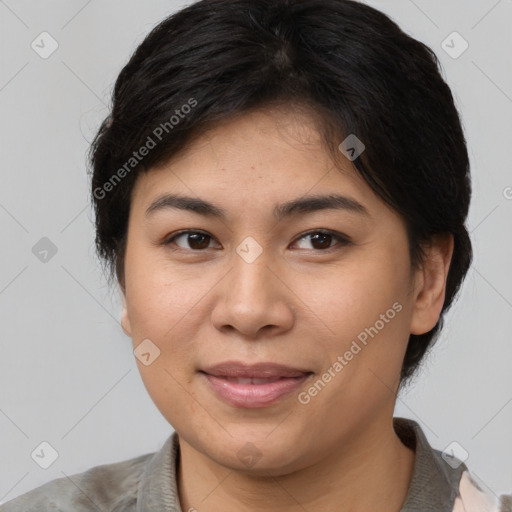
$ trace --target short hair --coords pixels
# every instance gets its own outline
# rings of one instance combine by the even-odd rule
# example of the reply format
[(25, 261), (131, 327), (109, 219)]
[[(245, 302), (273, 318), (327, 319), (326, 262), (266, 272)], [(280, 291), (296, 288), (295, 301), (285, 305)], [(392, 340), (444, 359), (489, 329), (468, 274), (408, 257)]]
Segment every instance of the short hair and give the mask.
[(157, 25), (140, 44), (118, 76), (113, 90), (111, 111), (101, 125), (90, 147), (91, 193), (95, 213), (96, 249), (111, 282), (116, 278), (124, 292), (124, 261), (131, 193), (139, 173), (166, 162), (211, 127), (234, 116), (280, 104), (306, 108), (318, 121), (318, 131), (334, 159), (340, 155), (339, 144), (352, 133), (366, 145), (363, 153), (353, 161), (356, 170), (378, 196), (403, 217), (406, 225), (412, 269), (424, 262), (424, 246), (437, 234), (452, 233), (454, 249), (447, 280), (444, 304), (436, 326), (426, 334), (410, 335), (401, 371), (400, 387), (411, 379), (443, 326), (443, 315), (451, 305), (472, 262), (472, 246), (465, 224), (471, 196), (469, 161), (462, 125), (449, 87), (442, 78), (439, 61), (432, 49), (403, 32), (387, 15), (361, 2), (342, 0), (200, 0), (172, 14)]

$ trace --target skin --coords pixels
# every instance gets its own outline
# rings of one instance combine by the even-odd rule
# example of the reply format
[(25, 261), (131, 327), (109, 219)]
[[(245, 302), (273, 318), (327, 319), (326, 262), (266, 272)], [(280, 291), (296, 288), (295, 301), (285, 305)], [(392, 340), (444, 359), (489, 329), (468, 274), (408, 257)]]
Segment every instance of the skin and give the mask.
[[(325, 510), (348, 511), (380, 510), (398, 512), (403, 504), (412, 474), (415, 452), (404, 446), (393, 430), (392, 421), (401, 366), (410, 333), (427, 333), (437, 323), (444, 300), (446, 278), (453, 249), (453, 237), (436, 237), (428, 247), (425, 265), (412, 270), (405, 226), (400, 216), (379, 199), (356, 173), (352, 163), (341, 154), (335, 163), (321, 142), (312, 117), (285, 107), (252, 111), (215, 126), (166, 164), (139, 176), (131, 200), (125, 267), (123, 329), (136, 347), (147, 338), (160, 349), (160, 354), (148, 367), (136, 360), (145, 386), (157, 407), (179, 435), (181, 453), (177, 476), (181, 509), (216, 512)], [(306, 404), (299, 403), (297, 393), (311, 388), (311, 380), (271, 406), (256, 409), (238, 408), (221, 401), (206, 384), (198, 369), (227, 360), (254, 362), (271, 361), (312, 371), (314, 383), (346, 351), (360, 332), (371, 326), (397, 301), (403, 308)], [(306, 195), (334, 193), (349, 196), (365, 206), (369, 216), (346, 210), (321, 210), (276, 221), (272, 213), (274, 206)], [(168, 208), (144, 215), (150, 204), (164, 193), (182, 194), (207, 200), (228, 211), (225, 221), (188, 211)], [(256, 239), (263, 252), (249, 264), (235, 250), (248, 235)], [(321, 229), (348, 236), (351, 243), (345, 244), (334, 237), (319, 242), (304, 233)], [(259, 457), (252, 467), (236, 455), (250, 441)], [(183, 229), (200, 230), (212, 238), (199, 239), (184, 235), (167, 246), (164, 242)]]

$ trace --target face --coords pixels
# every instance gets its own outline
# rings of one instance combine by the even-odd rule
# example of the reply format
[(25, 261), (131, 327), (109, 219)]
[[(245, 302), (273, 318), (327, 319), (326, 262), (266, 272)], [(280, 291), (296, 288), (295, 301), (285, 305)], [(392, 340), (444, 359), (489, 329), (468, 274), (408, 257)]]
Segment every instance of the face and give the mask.
[[(310, 118), (287, 110), (259, 110), (218, 125), (173, 160), (140, 176), (132, 194), (125, 262), (125, 305), (122, 326), (142, 356), (137, 362), (144, 384), (157, 407), (187, 445), (223, 466), (250, 471), (263, 470), (277, 475), (313, 464), (373, 434), (392, 417), (401, 366), (410, 333), (426, 332), (435, 324), (442, 304), (445, 264), (434, 297), (428, 294), (429, 282), (421, 271), (412, 272), (405, 226), (401, 218), (385, 205), (356, 173), (349, 159), (334, 163), (323, 146)], [(311, 197), (340, 196), (338, 201), (307, 201)], [(193, 198), (197, 207), (185, 199), (176, 202), (176, 196)], [(250, 469), (250, 458), (259, 462)], [(161, 200), (172, 193), (174, 200)]]

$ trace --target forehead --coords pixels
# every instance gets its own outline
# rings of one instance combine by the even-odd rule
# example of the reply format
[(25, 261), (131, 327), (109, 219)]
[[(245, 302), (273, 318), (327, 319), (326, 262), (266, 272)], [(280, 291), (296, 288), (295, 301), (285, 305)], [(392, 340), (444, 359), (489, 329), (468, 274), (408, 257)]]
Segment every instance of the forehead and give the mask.
[(291, 109), (281, 108), (255, 111), (222, 121), (194, 140), (169, 161), (139, 176), (135, 186), (134, 197), (146, 203), (164, 190), (185, 192), (189, 195), (224, 195), (235, 194), (247, 196), (252, 201), (261, 201), (272, 196), (274, 190), (283, 195), (304, 195), (310, 191), (315, 194), (331, 192), (359, 194), (362, 199), (365, 195), (369, 200), (373, 194), (366, 183), (357, 173), (352, 163), (341, 154), (335, 161), (321, 137), (314, 117)]

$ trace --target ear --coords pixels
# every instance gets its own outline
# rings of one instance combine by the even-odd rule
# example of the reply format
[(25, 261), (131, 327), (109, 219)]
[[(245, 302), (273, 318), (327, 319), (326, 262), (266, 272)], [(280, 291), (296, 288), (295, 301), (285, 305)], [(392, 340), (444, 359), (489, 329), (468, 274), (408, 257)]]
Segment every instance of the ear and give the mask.
[(428, 332), (435, 326), (439, 319), (445, 299), (446, 282), (453, 252), (454, 242), (452, 233), (433, 236), (430, 243), (424, 248), (425, 258), (420, 269), (416, 270), (414, 291), (415, 300), (410, 329), (411, 334), (419, 335)]
[(129, 317), (126, 304), (126, 298), (124, 292), (122, 294), (123, 307), (121, 315), (121, 325), (123, 330), (127, 336), (131, 337), (131, 326)]

